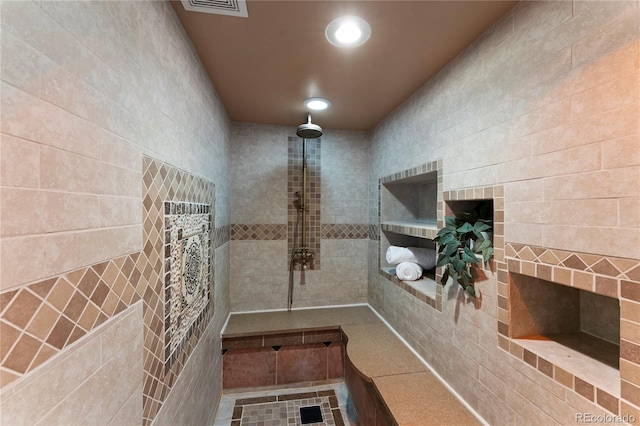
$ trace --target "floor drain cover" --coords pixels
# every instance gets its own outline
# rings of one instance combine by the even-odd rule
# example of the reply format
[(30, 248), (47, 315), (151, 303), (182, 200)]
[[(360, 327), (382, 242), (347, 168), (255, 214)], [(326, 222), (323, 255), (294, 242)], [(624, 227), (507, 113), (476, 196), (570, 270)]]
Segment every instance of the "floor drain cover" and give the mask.
[(322, 415), (321, 411), (320, 406), (310, 406), (306, 407), (300, 407), (301, 421), (302, 424), (307, 424), (323, 422), (324, 421)]

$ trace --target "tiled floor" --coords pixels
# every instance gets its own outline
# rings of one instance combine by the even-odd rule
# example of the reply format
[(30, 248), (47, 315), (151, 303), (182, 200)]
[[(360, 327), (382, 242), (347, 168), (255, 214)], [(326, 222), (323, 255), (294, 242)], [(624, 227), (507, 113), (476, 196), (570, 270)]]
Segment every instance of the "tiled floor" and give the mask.
[(246, 426), (262, 425), (266, 426), (293, 425), (301, 425), (300, 407), (319, 406), (324, 422), (312, 423), (306, 423), (311, 425), (344, 426), (357, 426), (358, 424), (348, 399), (348, 394), (345, 384), (341, 383), (311, 387), (288, 388), (284, 389), (236, 393), (227, 393), (222, 396), (215, 421), (213, 426)]

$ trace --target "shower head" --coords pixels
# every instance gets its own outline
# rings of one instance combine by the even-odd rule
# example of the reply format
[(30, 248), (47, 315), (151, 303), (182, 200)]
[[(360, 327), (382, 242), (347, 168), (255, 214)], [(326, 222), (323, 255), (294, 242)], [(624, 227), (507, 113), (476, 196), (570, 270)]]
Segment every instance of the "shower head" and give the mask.
[(307, 123), (302, 124), (297, 127), (296, 135), (302, 138), (311, 139), (318, 138), (322, 136), (322, 128), (318, 125), (312, 123), (310, 114), (309, 113)]

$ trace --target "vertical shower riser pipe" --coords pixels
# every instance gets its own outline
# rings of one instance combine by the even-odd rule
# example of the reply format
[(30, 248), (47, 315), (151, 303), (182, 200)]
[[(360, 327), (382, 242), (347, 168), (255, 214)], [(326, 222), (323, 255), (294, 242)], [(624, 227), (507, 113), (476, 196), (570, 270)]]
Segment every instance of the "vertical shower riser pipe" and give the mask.
[(302, 198), (301, 202), (302, 220), (301, 249), (306, 250), (306, 222), (307, 200), (307, 195), (306, 191), (307, 183), (307, 160), (306, 162), (307, 139), (303, 137), (302, 168), (303, 181), (302, 184)]

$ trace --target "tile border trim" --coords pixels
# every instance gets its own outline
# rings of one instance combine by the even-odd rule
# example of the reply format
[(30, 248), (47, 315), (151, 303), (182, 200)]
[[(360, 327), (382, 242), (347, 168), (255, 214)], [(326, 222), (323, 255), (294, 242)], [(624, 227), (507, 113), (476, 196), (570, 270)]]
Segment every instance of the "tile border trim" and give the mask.
[[(288, 237), (286, 224), (232, 224), (230, 227), (230, 239), (236, 241), (272, 241), (287, 240)], [(350, 223), (346, 224), (340, 223), (322, 223), (320, 229), (321, 239), (366, 239), (370, 237), (371, 225), (360, 223)]]
[(507, 243), (505, 247), (505, 257), (508, 272), (513, 272), (542, 279), (567, 286), (574, 287), (602, 295), (615, 298), (621, 297), (621, 288), (625, 282), (640, 282), (640, 261), (632, 259), (582, 253), (514, 243)]
[(11, 289), (0, 293), (0, 320), (3, 330), (3, 346), (10, 348), (4, 355), (0, 364), (2, 375), (1, 388), (26, 375), (73, 343), (87, 335), (97, 327), (143, 298), (145, 284), (152, 274), (152, 270), (146, 266), (140, 251), (76, 269), (15, 289)]

